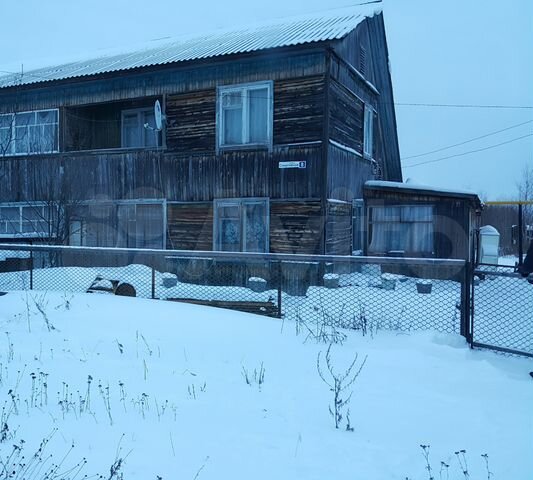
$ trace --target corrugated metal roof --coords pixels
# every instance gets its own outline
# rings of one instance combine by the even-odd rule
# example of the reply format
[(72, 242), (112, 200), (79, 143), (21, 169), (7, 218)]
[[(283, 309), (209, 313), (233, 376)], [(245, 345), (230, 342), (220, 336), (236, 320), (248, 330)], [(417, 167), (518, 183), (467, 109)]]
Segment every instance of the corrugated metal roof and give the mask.
[(231, 30), (220, 30), (208, 34), (183, 37), (172, 40), (159, 41), (132, 52), (108, 54), (82, 61), (77, 61), (55, 66), (42, 68), (25, 72), (21, 79), (21, 74), (11, 74), (0, 77), (0, 88), (72, 78), (143, 67), (204, 59), (221, 56), (303, 44), (341, 39), (356, 27), (363, 19), (376, 13), (375, 5), (365, 5), (326, 13), (286, 19), (248, 26)]

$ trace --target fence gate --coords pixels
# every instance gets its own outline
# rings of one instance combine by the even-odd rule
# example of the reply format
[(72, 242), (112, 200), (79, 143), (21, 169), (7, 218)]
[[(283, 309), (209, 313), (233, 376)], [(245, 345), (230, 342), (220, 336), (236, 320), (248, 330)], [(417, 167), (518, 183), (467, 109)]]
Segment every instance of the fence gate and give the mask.
[(504, 352), (528, 356), (533, 358), (533, 285), (514, 271), (514, 267), (480, 265), (474, 272), (474, 276), (472, 284), (472, 345)]

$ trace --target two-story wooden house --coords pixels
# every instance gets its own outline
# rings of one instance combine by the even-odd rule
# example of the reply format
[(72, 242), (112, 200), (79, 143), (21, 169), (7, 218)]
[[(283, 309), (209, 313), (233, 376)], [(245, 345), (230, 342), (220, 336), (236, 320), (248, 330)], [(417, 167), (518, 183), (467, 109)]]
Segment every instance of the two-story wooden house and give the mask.
[[(0, 239), (14, 241), (49, 238), (75, 245), (241, 251), (349, 254), (353, 248), (353, 201), (361, 198), (364, 181), (375, 179), (402, 181), (394, 107), (383, 16), (366, 5), (321, 15), (289, 19), (208, 34), (157, 42), (139, 51), (111, 55), (0, 77)], [(158, 129), (154, 107), (157, 100), (163, 112), (162, 128)]]

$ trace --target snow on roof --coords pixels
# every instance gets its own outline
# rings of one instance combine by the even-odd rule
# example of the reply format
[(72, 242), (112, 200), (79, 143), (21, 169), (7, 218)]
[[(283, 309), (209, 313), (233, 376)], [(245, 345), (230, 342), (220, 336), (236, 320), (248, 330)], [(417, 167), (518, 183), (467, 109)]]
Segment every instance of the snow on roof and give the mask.
[(455, 189), (448, 189), (413, 183), (409, 182), (407, 183), (387, 181), (365, 181), (365, 187), (370, 189), (405, 190), (418, 191), (436, 195), (470, 197), (478, 199), (478, 194), (472, 191)]
[(344, 37), (366, 18), (381, 12), (380, 7), (371, 4), (334, 10), (326, 13), (293, 17), (252, 24), (229, 30), (219, 30), (201, 35), (192, 35), (152, 42), (136, 50), (117, 53), (115, 49), (97, 57), (31, 70), (21, 75), (16, 73), (0, 76), (0, 88), (72, 78), (143, 67), (195, 60), (317, 42), (337, 40)]

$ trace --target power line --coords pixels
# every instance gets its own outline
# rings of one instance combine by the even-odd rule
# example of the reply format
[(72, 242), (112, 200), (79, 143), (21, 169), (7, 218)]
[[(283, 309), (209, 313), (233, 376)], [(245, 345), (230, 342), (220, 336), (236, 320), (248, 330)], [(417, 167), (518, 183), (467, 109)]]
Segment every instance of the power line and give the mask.
[(451, 145), (447, 146), (420, 154), (404, 157), (400, 160), (404, 160), (421, 157), (459, 146), (479, 140), (494, 135), (528, 124), (533, 122), (533, 120), (529, 120), (524, 122), (504, 128), (500, 130), (485, 134), (481, 136), (475, 137), (465, 141)]
[(404, 168), (408, 168), (415, 167), (421, 165), (443, 161), (449, 159), (463, 156), (492, 149), (497, 147), (515, 142), (525, 138), (533, 136), (533, 133), (522, 136), (503, 142), (497, 144), (482, 148), (453, 155), (448, 156), (426, 161), (404, 166)]
[(397, 102), (393, 105), (400, 106), (429, 107), (444, 108), (461, 108), (494, 109), (529, 109), (533, 110), (533, 106), (527, 105), (501, 105), (479, 104), (459, 104), (425, 103), (405, 103)]

